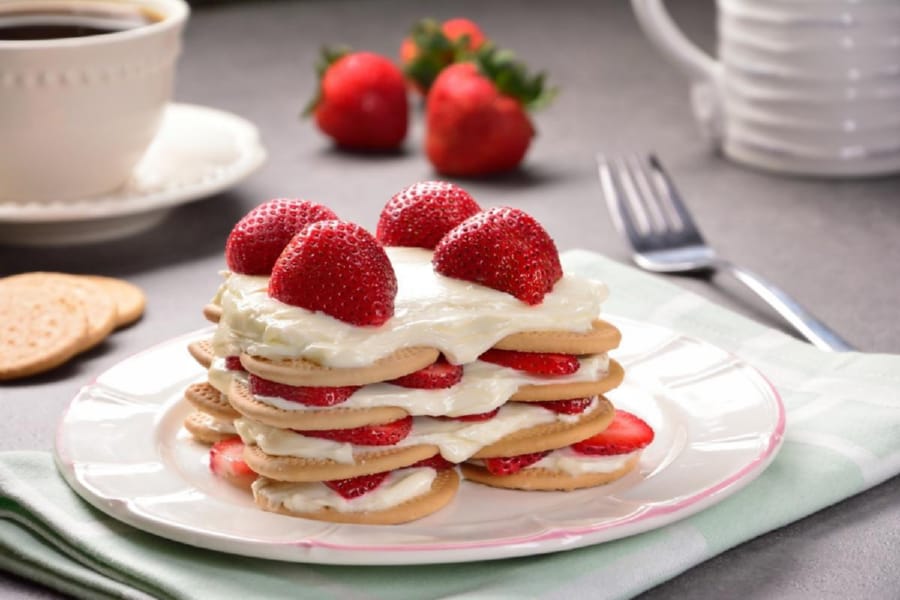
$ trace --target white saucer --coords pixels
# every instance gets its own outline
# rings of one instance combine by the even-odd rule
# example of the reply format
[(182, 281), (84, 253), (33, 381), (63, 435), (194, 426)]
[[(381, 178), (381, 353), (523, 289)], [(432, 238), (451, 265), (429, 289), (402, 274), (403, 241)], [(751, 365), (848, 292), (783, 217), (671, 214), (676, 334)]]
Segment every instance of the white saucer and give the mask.
[(74, 202), (17, 204), (0, 202), (0, 244), (43, 246), (76, 244), (102, 241), (133, 235), (158, 223), (176, 206), (218, 193), (247, 177), (264, 162), (266, 155), (255, 126), (246, 120), (227, 112), (189, 104), (169, 104), (159, 133), (127, 183), (115, 191), (104, 195)]

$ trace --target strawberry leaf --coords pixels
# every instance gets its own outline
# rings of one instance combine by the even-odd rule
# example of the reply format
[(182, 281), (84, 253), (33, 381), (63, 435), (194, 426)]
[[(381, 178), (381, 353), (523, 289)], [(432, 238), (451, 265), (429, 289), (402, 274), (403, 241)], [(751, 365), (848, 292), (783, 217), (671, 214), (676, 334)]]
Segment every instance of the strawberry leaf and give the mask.
[(473, 54), (469, 49), (470, 35), (464, 34), (455, 40), (451, 40), (442, 30), (441, 24), (432, 19), (423, 19), (413, 26), (410, 32), (410, 38), (416, 49), (416, 55), (404, 66), (404, 71), (407, 78), (413, 81), (425, 91), (429, 89), (440, 72), (448, 65), (471, 58)]
[(314, 66), (318, 77), (319, 85), (316, 92), (312, 98), (306, 105), (301, 114), (302, 117), (308, 117), (313, 114), (321, 99), (322, 95), (322, 87), (321, 83), (324, 76), (330, 66), (353, 50), (348, 46), (322, 46), (319, 58)]
[(536, 110), (548, 106), (559, 92), (558, 88), (545, 86), (546, 73), (541, 72), (535, 75), (529, 74), (527, 66), (522, 62), (517, 60), (515, 55), (511, 51), (498, 48), (490, 44), (486, 44), (475, 53), (473, 60), (483, 75), (492, 81), (502, 94), (515, 98), (530, 110)]

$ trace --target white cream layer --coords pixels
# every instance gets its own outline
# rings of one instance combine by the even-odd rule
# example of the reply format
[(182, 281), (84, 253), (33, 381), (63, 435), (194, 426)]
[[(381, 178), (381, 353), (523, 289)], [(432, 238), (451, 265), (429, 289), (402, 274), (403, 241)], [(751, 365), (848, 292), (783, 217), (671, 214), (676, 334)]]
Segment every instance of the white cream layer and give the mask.
[[(605, 354), (580, 358), (579, 370), (570, 375), (546, 377), (533, 375), (513, 369), (481, 361), (465, 364), (462, 380), (450, 388), (429, 390), (405, 388), (385, 383), (367, 385), (360, 388), (338, 406), (345, 408), (367, 408), (389, 406), (402, 408), (413, 416), (460, 416), (488, 412), (502, 405), (523, 385), (541, 385), (593, 381), (600, 379), (608, 372), (609, 358)], [(277, 408), (290, 411), (322, 410), (322, 407), (310, 406), (271, 396), (253, 396), (259, 401)], [(229, 372), (213, 375), (211, 369), (210, 380), (229, 377)], [(224, 359), (219, 366), (215, 362), (213, 368), (224, 369)]]
[(295, 512), (313, 512), (327, 508), (341, 512), (373, 512), (388, 509), (427, 493), (430, 489), (436, 476), (436, 471), (431, 468), (419, 467), (392, 471), (376, 489), (352, 499), (346, 499), (322, 483), (298, 483), (278, 482), (261, 478), (257, 479), (252, 486), (254, 497), (263, 497), (269, 502)]
[(237, 431), (232, 420), (228, 419), (219, 419), (209, 414), (198, 411), (196, 417), (194, 417), (195, 421), (204, 427), (217, 433), (236, 434)]
[(592, 473), (609, 473), (623, 468), (628, 461), (640, 451), (623, 454), (607, 456), (589, 455), (579, 453), (569, 447), (552, 451), (528, 468), (542, 468), (575, 476)]
[[(443, 457), (449, 461), (459, 463), (469, 458), (481, 449), (516, 431), (555, 421), (570, 422), (594, 411), (598, 405), (596, 398), (581, 415), (559, 415), (540, 406), (533, 406), (526, 403), (509, 403), (502, 406), (497, 414), (490, 420), (478, 422), (469, 422), (436, 419), (428, 417), (414, 417), (411, 433), (395, 446), (400, 447), (424, 444), (437, 445)], [(301, 435), (293, 431), (273, 427), (245, 418), (235, 420), (236, 428), (244, 443), (257, 445), (267, 454), (275, 456), (289, 456), (318, 459), (330, 459), (340, 463), (353, 464), (353, 450), (360, 452), (377, 451), (380, 447), (357, 445)]]
[(225, 358), (221, 357), (216, 357), (212, 362), (208, 371), (208, 381), (210, 385), (222, 394), (228, 395), (231, 383), (234, 378), (248, 386), (248, 374), (244, 371), (233, 371), (228, 369), (225, 365)]
[(214, 340), (216, 355), (223, 356), (243, 352), (273, 359), (303, 357), (327, 366), (338, 367), (365, 366), (401, 348), (423, 346), (438, 348), (454, 364), (470, 363), (500, 339), (513, 333), (537, 330), (588, 331), (608, 293), (604, 283), (565, 274), (538, 306), (530, 306), (508, 294), (469, 282), (442, 276), (433, 270), (430, 251), (416, 248), (385, 248), (397, 274), (398, 286), (394, 316), (380, 327), (360, 327), (345, 323), (325, 314), (288, 305), (267, 296), (268, 278), (235, 274), (228, 275), (213, 302), (222, 306), (223, 312)]

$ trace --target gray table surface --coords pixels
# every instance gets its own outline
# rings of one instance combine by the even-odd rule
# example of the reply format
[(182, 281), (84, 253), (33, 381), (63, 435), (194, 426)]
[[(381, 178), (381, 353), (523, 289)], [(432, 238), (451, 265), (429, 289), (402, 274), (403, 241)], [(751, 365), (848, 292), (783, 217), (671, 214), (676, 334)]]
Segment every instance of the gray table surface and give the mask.
[[(686, 82), (644, 41), (625, 2), (519, 0), (514, 2), (383, 0), (207, 3), (194, 8), (178, 73), (176, 99), (230, 110), (257, 123), (271, 157), (259, 172), (227, 193), (178, 209), (159, 227), (128, 240), (78, 248), (25, 249), (0, 246), (0, 274), (34, 270), (88, 272), (123, 277), (143, 287), (149, 299), (144, 320), (115, 335), (95, 350), (48, 375), (0, 387), (5, 418), (0, 421), (0, 450), (51, 448), (59, 414), (85, 380), (138, 350), (203, 325), (198, 311), (216, 289), (224, 241), (233, 223), (254, 205), (275, 196), (302, 196), (329, 204), (342, 217), (373, 228), (383, 202), (404, 185), (435, 176), (422, 153), (422, 113), (418, 109), (404, 153), (379, 157), (341, 154), (297, 114), (316, 87), (312, 64), (321, 43), (342, 42), (394, 56), (407, 25), (420, 16), (473, 16), (497, 42), (515, 50), (563, 89), (554, 106), (535, 117), (539, 132), (523, 170), (511, 176), (464, 184), (483, 205), (513, 204), (537, 216), (562, 248), (587, 248), (627, 262), (628, 253), (612, 228), (601, 199), (593, 162), (594, 152), (657, 149), (673, 174), (710, 240), (726, 256), (777, 281), (861, 350), (900, 353), (897, 300), (900, 295), (900, 178), (859, 181), (822, 181), (777, 177), (735, 166), (710, 152), (690, 121)], [(814, 598), (900, 598), (900, 571), (895, 568), (900, 549), (900, 477), (893, 480), (806, 519), (735, 548), (640, 596), (646, 600), (673, 597)], [(678, 282), (720, 303), (775, 327), (784, 327), (773, 314), (732, 281), (717, 278), (710, 282), (678, 278)], [(673, 6), (678, 21), (708, 49), (714, 46), (713, 0), (682, 0)], [(57, 593), (0, 573), (0, 597), (51, 598)]]

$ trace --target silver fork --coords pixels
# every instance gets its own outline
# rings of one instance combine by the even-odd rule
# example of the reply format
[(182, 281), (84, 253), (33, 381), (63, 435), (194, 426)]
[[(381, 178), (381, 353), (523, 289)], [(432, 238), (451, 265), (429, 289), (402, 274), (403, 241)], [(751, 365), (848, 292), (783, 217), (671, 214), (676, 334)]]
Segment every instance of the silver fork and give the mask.
[(597, 155), (600, 179), (614, 225), (632, 246), (634, 263), (647, 270), (668, 273), (713, 272), (720, 269), (727, 271), (757, 294), (791, 324), (796, 330), (817, 347), (833, 351), (850, 351), (854, 348), (800, 305), (784, 291), (756, 274), (717, 256), (714, 250), (706, 243), (671, 180), (654, 154), (644, 159), (634, 156), (619, 158)]

